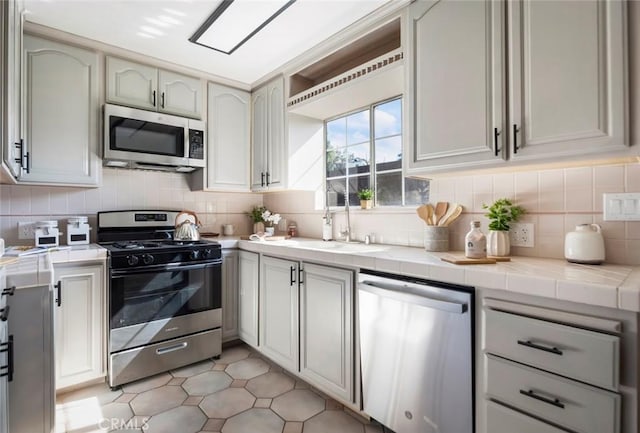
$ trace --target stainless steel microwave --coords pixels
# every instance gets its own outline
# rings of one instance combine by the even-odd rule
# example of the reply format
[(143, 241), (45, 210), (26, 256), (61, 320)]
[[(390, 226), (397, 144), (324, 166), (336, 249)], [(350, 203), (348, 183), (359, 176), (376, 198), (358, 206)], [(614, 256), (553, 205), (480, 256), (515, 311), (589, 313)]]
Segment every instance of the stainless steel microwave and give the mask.
[(111, 167), (136, 168), (169, 171), (188, 172), (205, 166), (205, 126), (204, 122), (161, 113), (113, 105), (105, 103), (104, 110), (104, 142), (103, 165)]

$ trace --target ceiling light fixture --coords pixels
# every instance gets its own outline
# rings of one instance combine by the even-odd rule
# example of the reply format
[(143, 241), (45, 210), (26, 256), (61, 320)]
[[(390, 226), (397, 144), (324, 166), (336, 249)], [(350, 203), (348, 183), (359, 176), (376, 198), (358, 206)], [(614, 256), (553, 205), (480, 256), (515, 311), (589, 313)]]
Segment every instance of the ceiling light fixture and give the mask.
[(196, 32), (190, 37), (189, 41), (226, 54), (231, 54), (273, 20), (297, 0), (246, 1), (223, 0), (219, 5)]

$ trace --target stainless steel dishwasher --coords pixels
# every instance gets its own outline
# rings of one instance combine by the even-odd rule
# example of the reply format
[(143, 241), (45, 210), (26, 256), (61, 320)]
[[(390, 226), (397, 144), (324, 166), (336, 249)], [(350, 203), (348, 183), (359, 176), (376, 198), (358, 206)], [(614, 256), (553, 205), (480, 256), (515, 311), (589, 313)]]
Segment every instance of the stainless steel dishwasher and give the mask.
[(364, 270), (359, 274), (358, 305), (364, 412), (396, 433), (474, 433), (474, 404), (473, 337), (474, 291), (472, 287), (452, 285)]

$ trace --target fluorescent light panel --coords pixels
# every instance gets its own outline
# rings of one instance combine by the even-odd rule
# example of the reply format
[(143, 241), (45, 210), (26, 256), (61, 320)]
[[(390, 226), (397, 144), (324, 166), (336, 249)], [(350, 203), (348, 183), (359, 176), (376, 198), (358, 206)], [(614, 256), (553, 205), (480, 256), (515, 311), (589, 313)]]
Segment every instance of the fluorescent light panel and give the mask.
[(200, 28), (188, 40), (192, 42), (226, 54), (231, 54), (297, 0), (270, 0), (266, 1), (228, 0), (223, 0)]

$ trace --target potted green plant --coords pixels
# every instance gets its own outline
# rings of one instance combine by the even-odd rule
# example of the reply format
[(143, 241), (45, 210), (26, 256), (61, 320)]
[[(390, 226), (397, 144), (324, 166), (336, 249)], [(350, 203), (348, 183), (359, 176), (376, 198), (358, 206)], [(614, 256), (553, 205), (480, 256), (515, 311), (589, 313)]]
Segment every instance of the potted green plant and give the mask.
[(373, 200), (373, 190), (368, 188), (363, 188), (365, 189), (360, 189), (357, 194), (358, 194), (359, 200), (360, 198), (361, 209), (370, 209), (372, 208)]
[(517, 222), (521, 215), (525, 214), (525, 209), (520, 206), (516, 205), (510, 200), (506, 198), (502, 198), (497, 200), (489, 206), (484, 203), (482, 207), (488, 211), (485, 215), (489, 220), (489, 232), (487, 238), (487, 254), (491, 256), (507, 256), (510, 252), (510, 246), (509, 235), (510, 223)]
[(263, 206), (254, 206), (251, 210), (245, 213), (249, 217), (253, 224), (253, 233), (264, 232), (264, 220), (262, 215), (267, 209)]

